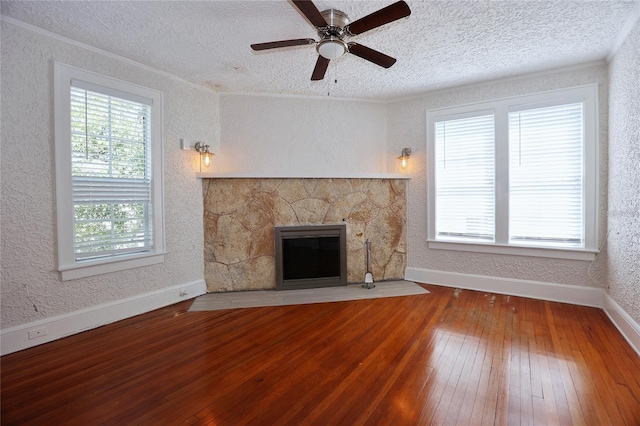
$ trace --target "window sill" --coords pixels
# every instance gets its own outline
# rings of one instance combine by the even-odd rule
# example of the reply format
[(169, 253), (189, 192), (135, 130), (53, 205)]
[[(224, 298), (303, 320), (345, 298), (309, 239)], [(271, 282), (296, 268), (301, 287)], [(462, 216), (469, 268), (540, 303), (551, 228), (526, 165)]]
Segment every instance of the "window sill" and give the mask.
[(113, 259), (81, 263), (67, 266), (62, 266), (58, 269), (61, 273), (62, 281), (66, 281), (81, 278), (109, 273), (151, 265), (164, 262), (164, 253), (155, 253), (151, 254), (145, 254), (133, 256), (128, 256), (117, 260)]
[(589, 261), (593, 261), (598, 252), (597, 250), (577, 249), (560, 249), (541, 247), (525, 247), (490, 244), (486, 244), (459, 242), (447, 242), (443, 241), (427, 240), (429, 249), (459, 251), (484, 253), (510, 255), (576, 260)]

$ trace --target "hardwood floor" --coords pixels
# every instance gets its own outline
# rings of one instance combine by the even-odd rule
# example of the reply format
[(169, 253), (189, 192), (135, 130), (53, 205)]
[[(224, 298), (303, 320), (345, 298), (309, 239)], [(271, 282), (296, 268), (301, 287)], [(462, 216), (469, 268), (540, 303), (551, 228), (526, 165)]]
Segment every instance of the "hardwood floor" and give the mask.
[(185, 302), (1, 358), (1, 420), (3, 425), (48, 424), (172, 425), (177, 424), (217, 425), (336, 424), (340, 425), (489, 424), (506, 425), (533, 424), (640, 425), (640, 359), (600, 309), (425, 285), (431, 294), (414, 296), (308, 305), (259, 308), (209, 312), (187, 312), (190, 302)]

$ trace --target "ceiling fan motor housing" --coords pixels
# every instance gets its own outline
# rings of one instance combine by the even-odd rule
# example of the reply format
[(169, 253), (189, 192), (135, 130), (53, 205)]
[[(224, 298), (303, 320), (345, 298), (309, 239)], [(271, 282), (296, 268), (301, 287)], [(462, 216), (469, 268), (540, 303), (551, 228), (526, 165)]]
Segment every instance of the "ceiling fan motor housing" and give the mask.
[(348, 51), (348, 45), (342, 40), (345, 34), (344, 28), (349, 22), (348, 16), (345, 13), (335, 9), (331, 9), (320, 12), (328, 26), (318, 28), (318, 33), (321, 39), (316, 46), (318, 54), (329, 60), (337, 59), (343, 55)]
[(329, 9), (321, 12), (321, 14), (327, 23), (329, 28), (333, 27), (343, 32), (344, 27), (349, 24), (349, 20), (348, 16), (344, 12), (334, 9)]

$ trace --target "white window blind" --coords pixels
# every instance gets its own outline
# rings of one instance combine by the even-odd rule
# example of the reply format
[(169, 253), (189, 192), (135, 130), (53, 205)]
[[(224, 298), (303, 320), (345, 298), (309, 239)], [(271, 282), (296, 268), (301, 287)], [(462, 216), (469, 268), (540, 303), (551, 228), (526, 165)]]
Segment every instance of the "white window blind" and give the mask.
[(509, 112), (509, 242), (515, 244), (579, 247), (584, 246), (583, 221), (583, 105), (582, 102)]
[(436, 238), (469, 241), (493, 241), (495, 233), (495, 205), (494, 198), (495, 178), (494, 155), (494, 114), (476, 116), (435, 122), (435, 163), (436, 217), (435, 222)]
[(581, 260), (592, 260), (598, 251), (599, 197), (598, 190), (599, 158), (598, 135), (598, 84), (581, 86), (427, 111), (428, 197), (428, 248), (462, 251)]
[(150, 105), (78, 87), (72, 84), (70, 96), (71, 118), (72, 193), (74, 213), (74, 252), (76, 261), (109, 257), (125, 254), (150, 251), (154, 248), (150, 213), (152, 200), (151, 181)]

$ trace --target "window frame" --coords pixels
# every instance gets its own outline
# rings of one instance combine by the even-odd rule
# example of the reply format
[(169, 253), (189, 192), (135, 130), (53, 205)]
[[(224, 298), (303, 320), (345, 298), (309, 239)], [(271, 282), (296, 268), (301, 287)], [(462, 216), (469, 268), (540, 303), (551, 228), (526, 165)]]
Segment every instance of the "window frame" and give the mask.
[[(465, 105), (442, 108), (427, 111), (427, 204), (427, 241), (429, 249), (437, 249), (528, 256), (582, 260), (593, 260), (598, 252), (598, 211), (599, 195), (598, 84), (591, 84), (582, 86), (486, 101)], [(584, 105), (583, 124), (584, 134), (583, 157), (583, 205), (584, 221), (583, 225), (584, 247), (580, 248), (575, 247), (569, 248), (541, 246), (515, 245), (508, 243), (509, 223), (509, 125), (508, 120), (509, 112), (574, 102), (581, 101)], [(436, 239), (435, 224), (435, 122), (484, 114), (488, 111), (494, 112), (495, 156), (495, 242), (478, 242), (448, 241)]]
[[(162, 92), (60, 63), (54, 61), (54, 132), (56, 188), (56, 201), (58, 256), (58, 270), (63, 281), (130, 269), (164, 262), (165, 247), (164, 241), (162, 126), (162, 110), (163, 96)], [(153, 248), (147, 252), (112, 256), (105, 258), (76, 261), (74, 247), (74, 209), (72, 188), (71, 131), (71, 113), (70, 90), (73, 80), (85, 82), (93, 86), (105, 88), (105, 94), (120, 93), (133, 99), (142, 98), (151, 100), (150, 146), (151, 150), (151, 221)]]

